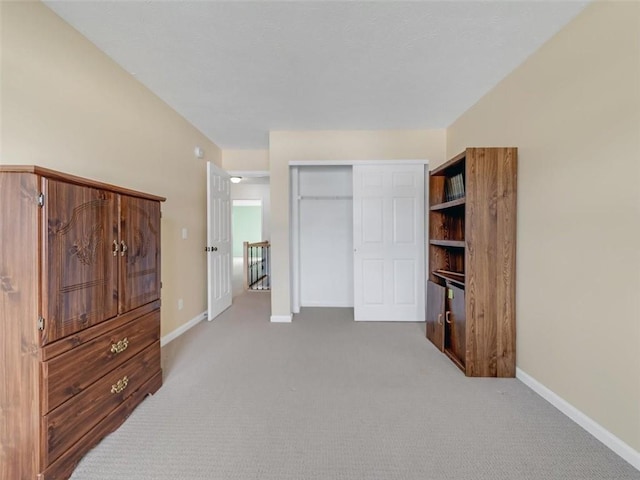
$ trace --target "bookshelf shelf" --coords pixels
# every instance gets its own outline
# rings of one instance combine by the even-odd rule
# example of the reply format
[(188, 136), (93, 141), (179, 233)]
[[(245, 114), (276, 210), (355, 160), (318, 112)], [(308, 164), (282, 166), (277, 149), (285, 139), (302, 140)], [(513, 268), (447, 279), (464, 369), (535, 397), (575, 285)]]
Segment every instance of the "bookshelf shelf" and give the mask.
[(465, 197), (463, 197), (458, 199), (438, 204), (431, 206), (430, 209), (432, 211), (436, 211), (445, 210), (451, 208), (458, 207), (464, 205), (466, 201)]
[(431, 176), (443, 176), (450, 175), (451, 172), (464, 166), (464, 162), (466, 158), (466, 151), (459, 154), (440, 166), (435, 169), (431, 172)]
[(460, 287), (464, 288), (465, 284), (465, 276), (466, 275), (442, 270), (438, 270), (431, 273), (434, 275), (442, 279)]
[(468, 376), (493, 377), (515, 377), (515, 250), (517, 149), (506, 147), (469, 148), (429, 173), (429, 260), (427, 290), (427, 338), (446, 355)]
[(437, 240), (433, 239), (435, 240), (430, 240), (429, 244), (436, 246), (444, 247), (461, 248), (465, 248), (465, 241), (451, 240)]

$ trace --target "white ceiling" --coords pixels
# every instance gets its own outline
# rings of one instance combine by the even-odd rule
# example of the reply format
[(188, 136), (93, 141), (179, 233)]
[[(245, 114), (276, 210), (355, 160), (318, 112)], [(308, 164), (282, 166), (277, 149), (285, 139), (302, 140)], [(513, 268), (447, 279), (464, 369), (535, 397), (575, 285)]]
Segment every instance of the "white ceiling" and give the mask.
[(445, 128), (585, 7), (588, 1), (477, 1), (389, 2), (248, 2), (176, 1), (168, 2), (46, 1), (45, 3), (222, 148), (267, 148), (270, 130)]

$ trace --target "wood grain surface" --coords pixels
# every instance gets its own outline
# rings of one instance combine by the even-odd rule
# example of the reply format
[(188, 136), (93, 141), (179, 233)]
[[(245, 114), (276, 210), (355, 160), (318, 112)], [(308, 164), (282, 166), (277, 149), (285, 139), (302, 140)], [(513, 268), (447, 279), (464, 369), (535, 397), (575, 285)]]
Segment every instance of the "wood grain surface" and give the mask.
[(120, 199), (120, 217), (121, 239), (127, 247), (125, 253), (121, 256), (119, 294), (119, 308), (121, 313), (125, 312), (160, 298), (160, 203), (153, 201), (123, 195)]
[[(160, 322), (160, 311), (157, 310), (145, 316), (102, 335), (48, 361), (43, 363), (43, 403), (42, 412), (46, 413), (55, 408), (75, 395), (82, 392), (95, 381), (137, 354), (151, 344), (159, 340)], [(124, 351), (113, 351), (113, 346), (124, 345), (123, 341), (127, 341)]]
[[(465, 305), (455, 316), (458, 320), (445, 329), (445, 353), (469, 376), (515, 377), (516, 350), (515, 287), (516, 242), (517, 149), (509, 147), (479, 147), (469, 148), (432, 172), (430, 177), (429, 248), (429, 280), (444, 286), (448, 282), (464, 288)], [(447, 178), (456, 175), (464, 170), (465, 198), (446, 202), (445, 187)], [(464, 273), (464, 277), (452, 279), (437, 272), (439, 270)]]
[(40, 337), (37, 327), (37, 320), (39, 313), (39, 252), (38, 248), (40, 208), (37, 203), (40, 186), (38, 176), (29, 173), (11, 174), (0, 172), (0, 403), (0, 479), (34, 479), (40, 468), (39, 442), (40, 428), (37, 401), (40, 395), (38, 349)]
[(445, 336), (444, 332), (445, 312), (445, 287), (433, 282), (427, 281), (427, 300), (426, 323), (426, 336), (440, 351), (444, 351), (444, 340)]
[(43, 290), (47, 292), (43, 304), (45, 323), (43, 343), (49, 343), (116, 316), (117, 312), (117, 257), (112, 256), (113, 242), (117, 240), (118, 225), (116, 195), (112, 192), (46, 179), (44, 217), (47, 238), (44, 258), (45, 270)]

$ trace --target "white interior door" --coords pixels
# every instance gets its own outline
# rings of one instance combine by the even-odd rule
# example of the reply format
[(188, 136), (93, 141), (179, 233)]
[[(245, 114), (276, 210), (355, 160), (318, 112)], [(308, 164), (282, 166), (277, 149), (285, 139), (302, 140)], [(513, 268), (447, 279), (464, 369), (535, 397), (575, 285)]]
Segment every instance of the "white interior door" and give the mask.
[(353, 177), (354, 277), (354, 318), (358, 321), (425, 321), (424, 300), (424, 165), (353, 165)]
[(211, 163), (207, 161), (207, 244), (206, 248), (207, 254), (208, 278), (208, 319), (212, 320), (232, 304), (231, 273), (232, 272), (231, 217), (230, 183), (228, 174)]

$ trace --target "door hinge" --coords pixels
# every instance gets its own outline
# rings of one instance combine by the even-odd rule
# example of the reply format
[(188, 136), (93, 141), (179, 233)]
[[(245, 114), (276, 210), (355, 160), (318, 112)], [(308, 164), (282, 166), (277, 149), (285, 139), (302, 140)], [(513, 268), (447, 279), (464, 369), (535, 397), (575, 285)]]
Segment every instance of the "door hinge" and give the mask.
[(164, 283), (160, 282), (160, 288), (163, 288), (163, 284)]
[(37, 323), (38, 329), (39, 331), (43, 331), (45, 326), (45, 319), (41, 316), (39, 316), (38, 319)]
[(37, 198), (38, 206), (42, 207), (44, 206), (45, 198), (44, 193), (40, 192)]

